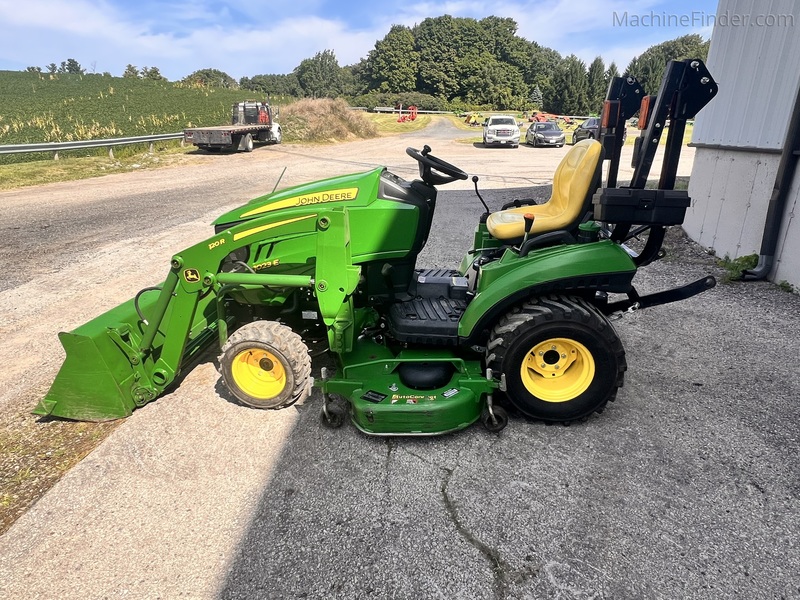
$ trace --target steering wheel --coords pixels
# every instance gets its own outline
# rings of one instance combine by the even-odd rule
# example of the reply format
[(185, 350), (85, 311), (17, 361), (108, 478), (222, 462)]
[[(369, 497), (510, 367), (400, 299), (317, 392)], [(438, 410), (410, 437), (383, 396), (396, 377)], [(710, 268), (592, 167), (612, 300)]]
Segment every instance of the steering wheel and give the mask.
[(421, 153), (416, 149), (411, 147), (407, 147), (406, 152), (409, 156), (415, 159), (419, 164), (420, 177), (426, 183), (433, 186), (442, 185), (458, 180), (467, 180), (468, 174), (457, 167), (430, 154), (431, 148), (425, 144)]

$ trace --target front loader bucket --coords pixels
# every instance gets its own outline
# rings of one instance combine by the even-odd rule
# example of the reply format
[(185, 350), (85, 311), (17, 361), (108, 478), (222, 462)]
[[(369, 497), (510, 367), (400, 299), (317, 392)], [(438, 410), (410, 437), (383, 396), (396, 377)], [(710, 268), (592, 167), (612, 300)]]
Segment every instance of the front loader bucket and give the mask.
[(48, 393), (34, 410), (35, 414), (53, 416), (84, 421), (103, 421), (126, 417), (130, 415), (135, 405), (130, 398), (123, 390), (133, 376), (130, 363), (121, 353), (105, 353), (100, 350), (98, 342), (90, 336), (71, 333), (61, 332), (59, 338), (66, 352), (66, 359)]
[(203, 295), (182, 292), (176, 275), (171, 275), (159, 291), (155, 289), (140, 295), (138, 311), (134, 300), (129, 300), (70, 332), (60, 332), (59, 338), (66, 353), (66, 358), (49, 391), (33, 410), (34, 414), (84, 421), (104, 421), (127, 417), (136, 408), (158, 397), (179, 373), (181, 365), (216, 340), (216, 297), (214, 293)]

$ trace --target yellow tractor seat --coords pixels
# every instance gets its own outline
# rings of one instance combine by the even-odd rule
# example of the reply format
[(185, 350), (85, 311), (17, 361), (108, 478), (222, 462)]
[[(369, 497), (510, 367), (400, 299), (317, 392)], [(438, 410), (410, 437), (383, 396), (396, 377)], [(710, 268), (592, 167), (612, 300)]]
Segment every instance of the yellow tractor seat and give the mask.
[(499, 211), (491, 214), (486, 222), (489, 233), (495, 238), (503, 240), (513, 240), (524, 237), (524, 215), (529, 212), (535, 216), (531, 236), (559, 230), (569, 230), (577, 227), (591, 205), (591, 199), (599, 183), (602, 152), (602, 145), (596, 140), (586, 139), (574, 145), (561, 161), (554, 175), (551, 198), (545, 204), (521, 206)]

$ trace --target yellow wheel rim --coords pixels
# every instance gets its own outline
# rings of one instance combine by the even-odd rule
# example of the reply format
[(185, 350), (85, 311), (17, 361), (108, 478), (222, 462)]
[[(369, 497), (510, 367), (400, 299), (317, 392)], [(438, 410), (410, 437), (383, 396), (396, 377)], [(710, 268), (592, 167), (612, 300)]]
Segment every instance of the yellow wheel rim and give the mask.
[(524, 386), (532, 395), (546, 402), (566, 402), (574, 399), (586, 391), (592, 383), (595, 373), (595, 362), (589, 350), (582, 344), (572, 339), (560, 338), (551, 338), (536, 345), (528, 352), (521, 365), (521, 379)]
[(269, 399), (278, 396), (285, 388), (287, 384), (286, 373), (279, 358), (267, 350), (252, 347), (237, 354), (232, 363), (231, 371), (234, 382), (243, 392), (252, 397), (262, 399)]

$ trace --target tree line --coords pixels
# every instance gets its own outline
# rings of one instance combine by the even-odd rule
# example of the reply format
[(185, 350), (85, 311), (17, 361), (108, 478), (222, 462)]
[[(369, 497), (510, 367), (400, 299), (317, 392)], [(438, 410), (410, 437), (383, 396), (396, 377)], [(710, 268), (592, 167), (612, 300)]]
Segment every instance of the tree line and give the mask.
[[(261, 74), (236, 80), (220, 70), (209, 68), (196, 71), (181, 80), (186, 84), (211, 87), (238, 88), (263, 94), (297, 97), (345, 97), (355, 105), (373, 106), (377, 105), (414, 104), (425, 110), (453, 110), (489, 107), (504, 110), (542, 110), (562, 114), (590, 114), (599, 112), (611, 78), (620, 74), (616, 63), (606, 64), (600, 55), (587, 65), (573, 54), (564, 57), (556, 51), (517, 35), (517, 24), (513, 19), (493, 16), (478, 20), (445, 15), (426, 19), (412, 27), (395, 24), (364, 58), (354, 65), (340, 66), (333, 51), (328, 49), (304, 60), (289, 74)], [(708, 42), (693, 34), (652, 46), (629, 63), (623, 74), (637, 77), (648, 93), (655, 93), (664, 67), (670, 59), (707, 58)], [(156, 66), (139, 68), (129, 64), (122, 76), (165, 80)], [(82, 66), (72, 58), (58, 66), (53, 63), (46, 68), (52, 73), (84, 73)]]

